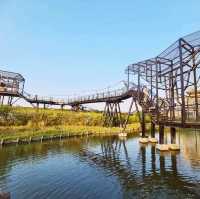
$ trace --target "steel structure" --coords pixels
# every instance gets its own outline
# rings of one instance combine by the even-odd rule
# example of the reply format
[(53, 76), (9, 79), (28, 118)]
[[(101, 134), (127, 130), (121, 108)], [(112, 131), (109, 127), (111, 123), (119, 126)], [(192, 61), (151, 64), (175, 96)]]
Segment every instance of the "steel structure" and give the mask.
[(23, 76), (21, 74), (0, 70), (0, 103), (3, 104), (6, 99), (4, 98), (7, 97), (7, 103), (10, 105), (12, 105), (13, 101), (14, 98), (17, 97), (23, 96), (25, 80)]
[[(139, 104), (142, 106), (144, 112), (151, 112), (152, 116), (152, 119), (155, 124), (160, 124), (172, 126), (187, 127), (199, 127), (199, 100), (200, 96), (198, 94), (199, 82), (200, 78), (199, 74), (200, 56), (200, 31), (181, 38), (174, 43), (160, 54), (154, 58), (149, 59), (133, 64), (129, 65), (126, 70), (128, 75), (128, 79), (131, 79), (132, 75), (137, 78), (138, 90), (139, 92), (141, 88), (141, 80), (145, 81), (149, 91), (149, 98), (151, 102), (151, 106), (147, 107), (146, 108), (143, 104)], [(188, 93), (193, 93), (193, 100), (188, 100)], [(196, 116), (190, 117), (190, 112), (194, 112)]]
[[(193, 128), (200, 128), (200, 114), (199, 110), (200, 102), (200, 91), (198, 90), (200, 82), (199, 66), (200, 64), (200, 31), (199, 31), (179, 39), (169, 47), (156, 57), (135, 63), (128, 66), (126, 70), (128, 82), (124, 88), (112, 91), (98, 92), (94, 94), (75, 98), (63, 99), (61, 100), (50, 97), (42, 97), (35, 95), (31, 95), (24, 92), (24, 84), (25, 80), (20, 74), (2, 71), (0, 71), (0, 95), (2, 99), (6, 96), (10, 97), (8, 104), (12, 104), (10, 99), (14, 97), (23, 98), (37, 108), (41, 104), (43, 104), (44, 108), (50, 105), (57, 105), (63, 108), (67, 105), (71, 106), (75, 110), (81, 110), (83, 104), (105, 102), (106, 106), (103, 114), (104, 118), (104, 124), (107, 126), (120, 126), (125, 129), (129, 119), (132, 109), (134, 105), (139, 114), (141, 124), (142, 136), (145, 137), (145, 114), (147, 113), (151, 115), (152, 123), (151, 137), (155, 137), (155, 125), (160, 125), (160, 139), (163, 143), (164, 130), (164, 126), (170, 126), (171, 128), (172, 137), (175, 137), (175, 131), (174, 127)], [(122, 116), (120, 108), (120, 103), (128, 98), (132, 99), (126, 121), (122, 120)]]

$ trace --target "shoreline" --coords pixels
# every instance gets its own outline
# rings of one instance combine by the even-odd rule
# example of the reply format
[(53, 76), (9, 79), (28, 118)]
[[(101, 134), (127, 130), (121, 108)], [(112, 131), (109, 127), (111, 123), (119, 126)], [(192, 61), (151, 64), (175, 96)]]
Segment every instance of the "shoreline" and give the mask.
[[(0, 146), (11, 144), (24, 143), (28, 143), (36, 141), (50, 140), (55, 138), (56, 139), (64, 137), (65, 138), (74, 136), (95, 135), (116, 135), (122, 132), (122, 128), (118, 127), (103, 127), (102, 112), (92, 112), (78, 111), (76, 112), (68, 110), (46, 109), (36, 109), (29, 107), (13, 107), (2, 105), (4, 106), (0, 106)], [(138, 133), (141, 131), (138, 115), (135, 112), (135, 114), (131, 115), (125, 132)], [(149, 121), (150, 123), (150, 117), (147, 116), (146, 119), (147, 124), (145, 129), (149, 130), (150, 128)], [(122, 120), (124, 121), (126, 118), (126, 114), (122, 114)]]
[[(28, 144), (34, 142), (41, 142), (49, 140), (62, 139), (64, 139), (74, 137), (91, 136), (89, 135), (99, 136), (103, 136), (110, 135), (108, 136), (117, 135), (121, 132), (122, 129), (118, 127), (112, 127), (110, 128), (98, 126), (62, 126), (50, 127), (34, 129), (29, 127), (19, 126), (21, 127), (17, 127), (13, 126), (15, 127), (0, 127), (0, 146), (4, 146), (18, 144)], [(134, 124), (130, 125), (127, 128), (125, 132), (129, 134), (135, 134), (140, 132), (139, 122)]]

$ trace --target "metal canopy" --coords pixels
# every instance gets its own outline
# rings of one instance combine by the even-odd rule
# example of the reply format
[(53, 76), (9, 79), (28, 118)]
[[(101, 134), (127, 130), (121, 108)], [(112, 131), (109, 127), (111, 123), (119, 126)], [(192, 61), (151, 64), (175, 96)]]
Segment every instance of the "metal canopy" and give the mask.
[(0, 70), (0, 77), (6, 78), (9, 79), (14, 79), (19, 81), (20, 82), (26, 81), (25, 80), (23, 76), (21, 74), (12, 72)]

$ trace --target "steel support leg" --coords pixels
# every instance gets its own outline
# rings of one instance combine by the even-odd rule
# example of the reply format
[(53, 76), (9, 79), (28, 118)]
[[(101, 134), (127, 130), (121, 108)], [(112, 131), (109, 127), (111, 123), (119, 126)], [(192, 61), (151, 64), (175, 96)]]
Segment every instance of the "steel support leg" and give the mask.
[(164, 126), (163, 125), (159, 125), (159, 144), (164, 144)]

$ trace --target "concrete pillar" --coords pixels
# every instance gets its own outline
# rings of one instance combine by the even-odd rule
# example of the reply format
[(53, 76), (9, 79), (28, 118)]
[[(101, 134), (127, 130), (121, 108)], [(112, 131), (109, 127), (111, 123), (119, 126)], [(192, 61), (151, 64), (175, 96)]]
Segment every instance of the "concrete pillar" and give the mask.
[(172, 127), (170, 129), (171, 140), (171, 144), (176, 144), (176, 128)]
[(159, 144), (164, 144), (164, 126), (163, 125), (159, 125)]

